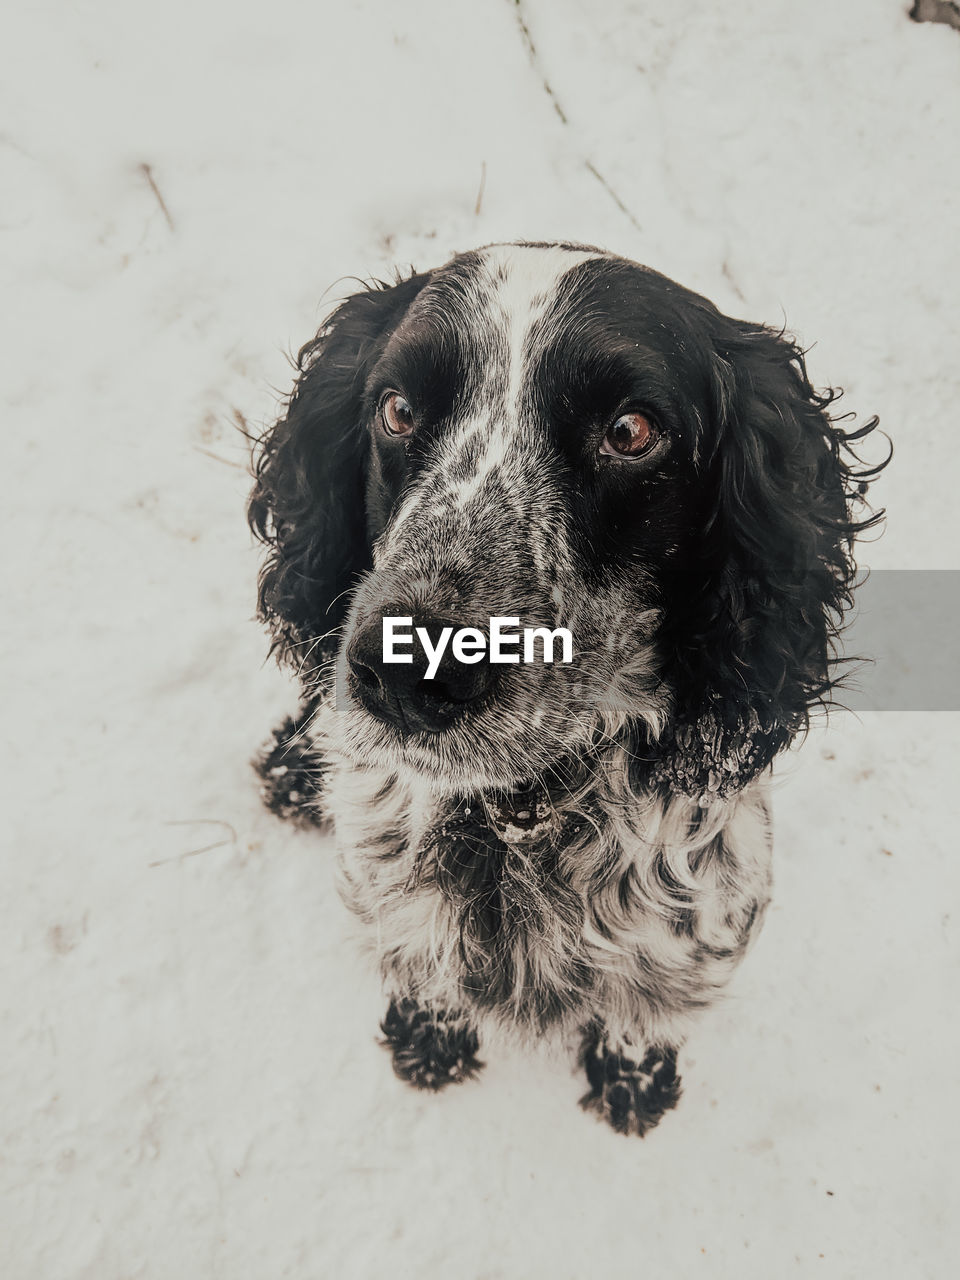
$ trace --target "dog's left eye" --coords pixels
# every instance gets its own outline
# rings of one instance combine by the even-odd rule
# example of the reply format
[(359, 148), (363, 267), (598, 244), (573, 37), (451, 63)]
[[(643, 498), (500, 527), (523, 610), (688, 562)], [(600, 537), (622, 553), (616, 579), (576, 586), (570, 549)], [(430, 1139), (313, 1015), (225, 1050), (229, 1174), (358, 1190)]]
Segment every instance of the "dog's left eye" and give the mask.
[(604, 455), (630, 459), (637, 458), (651, 450), (661, 436), (657, 426), (645, 415), (636, 411), (621, 416), (607, 429), (600, 446), (599, 452)]
[(391, 392), (384, 399), (381, 406), (381, 418), (384, 430), (389, 435), (395, 437), (404, 437), (409, 436), (413, 433), (415, 424), (413, 410), (409, 402), (397, 393)]

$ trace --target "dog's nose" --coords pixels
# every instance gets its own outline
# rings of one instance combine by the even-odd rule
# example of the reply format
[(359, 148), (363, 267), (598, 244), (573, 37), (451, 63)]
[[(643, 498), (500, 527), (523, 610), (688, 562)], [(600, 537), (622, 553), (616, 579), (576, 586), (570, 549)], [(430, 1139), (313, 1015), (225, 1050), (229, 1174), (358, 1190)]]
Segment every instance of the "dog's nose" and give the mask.
[(380, 619), (364, 628), (351, 643), (347, 654), (357, 696), (371, 713), (405, 731), (438, 732), (450, 727), (476, 705), (492, 687), (496, 675), (485, 651), (480, 661), (469, 664), (457, 660), (448, 641), (432, 679), (425, 678), (430, 662), (416, 634), (416, 627), (425, 628), (434, 649), (444, 628), (451, 628), (454, 635), (462, 624), (434, 617), (412, 617), (412, 648), (404, 647), (397, 651), (412, 655), (412, 663), (384, 662), (383, 631)]

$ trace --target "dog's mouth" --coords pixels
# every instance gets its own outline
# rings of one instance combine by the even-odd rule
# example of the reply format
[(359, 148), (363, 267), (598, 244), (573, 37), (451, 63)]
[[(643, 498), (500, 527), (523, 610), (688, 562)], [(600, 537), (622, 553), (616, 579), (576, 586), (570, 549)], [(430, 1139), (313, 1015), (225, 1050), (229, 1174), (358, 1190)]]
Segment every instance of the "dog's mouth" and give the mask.
[(536, 841), (552, 833), (557, 825), (557, 813), (544, 783), (528, 779), (509, 790), (492, 790), (481, 794), (480, 800), (489, 824), (505, 843), (512, 845)]

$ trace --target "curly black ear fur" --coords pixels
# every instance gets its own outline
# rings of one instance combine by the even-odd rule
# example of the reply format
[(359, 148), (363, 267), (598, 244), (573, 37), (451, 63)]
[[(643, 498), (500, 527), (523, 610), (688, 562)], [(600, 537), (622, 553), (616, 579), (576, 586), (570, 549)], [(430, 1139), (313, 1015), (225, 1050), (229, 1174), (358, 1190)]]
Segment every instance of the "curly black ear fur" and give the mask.
[(271, 629), (274, 649), (282, 659), (295, 659), (297, 645), (329, 635), (341, 625), (347, 609), (349, 592), (358, 574), (371, 566), (371, 555), (364, 510), (367, 440), (360, 413), (366, 376), (394, 329), (429, 276), (414, 274), (391, 285), (379, 281), (341, 303), (315, 337), (300, 350), (297, 360), (298, 378), (284, 416), (259, 440), (254, 452), (254, 484), (247, 516), (254, 534), (270, 549), (259, 579), (258, 613)]
[(852, 553), (854, 537), (882, 520), (883, 511), (856, 518), (868, 483), (890, 460), (864, 468), (852, 447), (878, 426), (875, 417), (858, 430), (844, 431), (827, 412), (839, 392), (816, 393), (808, 378), (802, 350), (782, 333), (713, 315), (713, 421), (701, 446), (701, 494), (697, 536), (688, 565), (673, 584), (676, 597), (667, 611), (670, 630), (663, 636), (667, 662), (665, 676), (675, 694), (675, 713), (653, 769), (653, 780), (691, 794), (729, 794), (764, 769), (797, 733), (807, 729), (811, 707), (823, 703), (838, 681), (836, 643), (851, 601), (856, 568)]

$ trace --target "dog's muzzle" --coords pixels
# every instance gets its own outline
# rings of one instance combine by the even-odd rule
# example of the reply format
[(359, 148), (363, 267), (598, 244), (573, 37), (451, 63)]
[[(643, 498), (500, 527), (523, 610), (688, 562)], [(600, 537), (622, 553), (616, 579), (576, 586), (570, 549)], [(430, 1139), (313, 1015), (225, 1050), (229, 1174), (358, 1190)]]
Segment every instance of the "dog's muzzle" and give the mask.
[[(377, 618), (362, 629), (350, 642), (346, 658), (355, 695), (368, 712), (406, 734), (417, 732), (440, 733), (466, 718), (492, 692), (498, 674), (485, 653), (481, 661), (468, 665), (456, 660), (449, 648), (444, 652), (433, 679), (426, 680), (428, 661), (423, 649), (414, 646), (411, 663), (388, 663), (384, 660), (381, 619)], [(413, 628), (425, 627), (432, 644), (436, 643), (444, 627), (458, 628), (459, 624), (441, 618), (413, 616)]]

